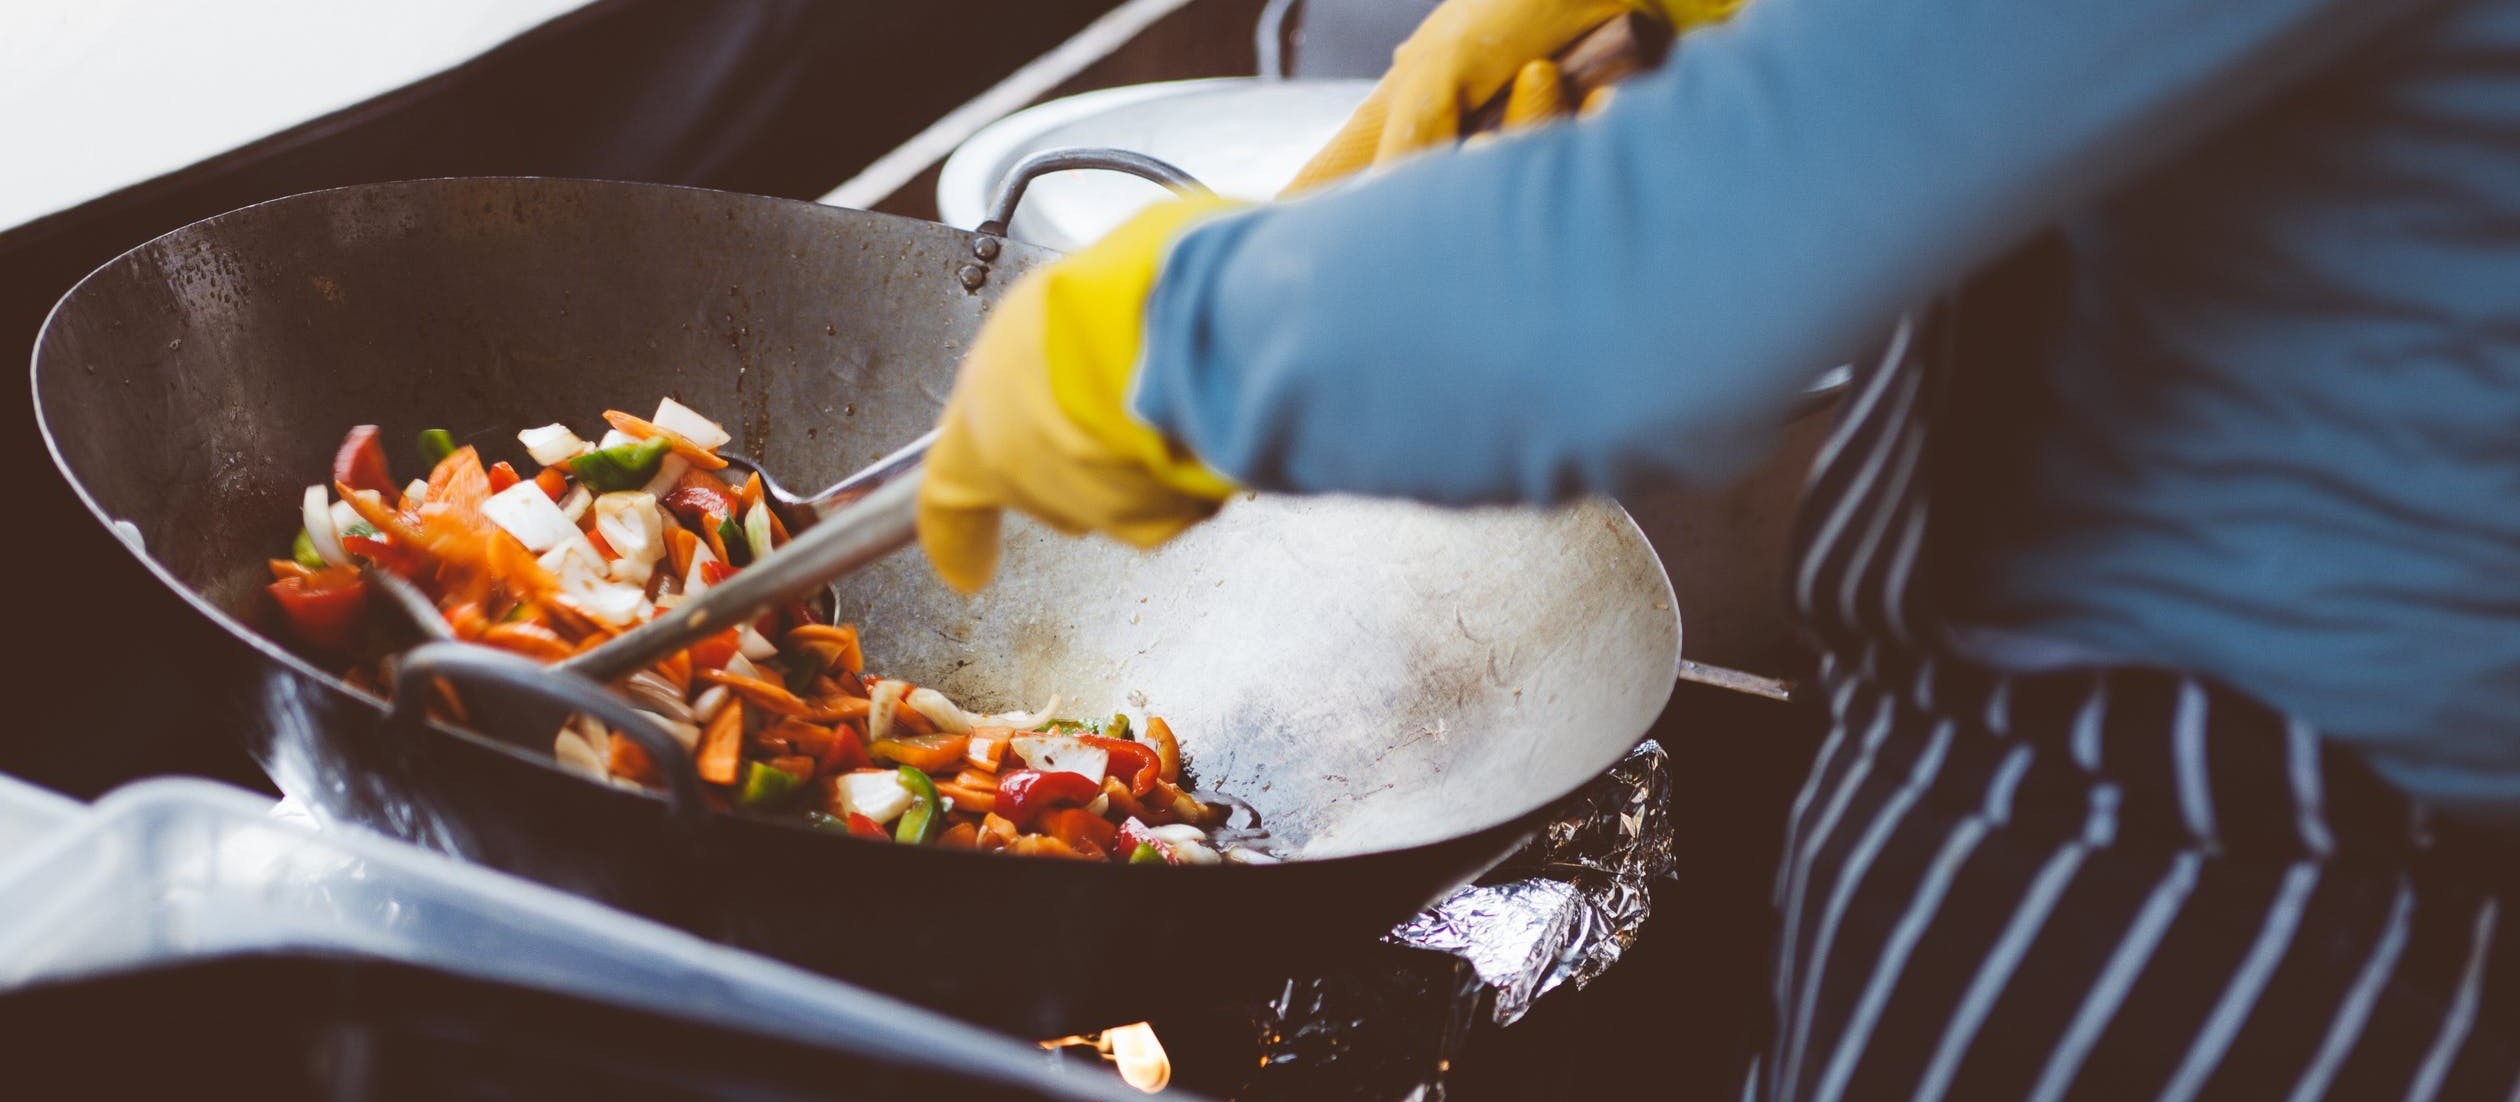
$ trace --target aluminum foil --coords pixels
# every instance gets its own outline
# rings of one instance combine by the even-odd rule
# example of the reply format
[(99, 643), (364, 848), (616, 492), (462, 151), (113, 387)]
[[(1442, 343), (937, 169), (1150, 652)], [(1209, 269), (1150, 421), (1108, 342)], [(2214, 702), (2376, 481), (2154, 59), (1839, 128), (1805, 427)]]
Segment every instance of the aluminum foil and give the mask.
[(1492, 996), (1490, 1013), (1500, 1026), (1520, 1019), (1541, 995), (1566, 984), (1579, 988), (1614, 964), (1632, 943), (1650, 914), (1649, 882), (1674, 875), (1675, 863), (1667, 754), (1657, 743), (1647, 740), (1618, 765), (1564, 804), (1530, 843), (1474, 885), (1455, 892), (1395, 929), (1386, 939), (1394, 944), (1448, 953), (1468, 961)]

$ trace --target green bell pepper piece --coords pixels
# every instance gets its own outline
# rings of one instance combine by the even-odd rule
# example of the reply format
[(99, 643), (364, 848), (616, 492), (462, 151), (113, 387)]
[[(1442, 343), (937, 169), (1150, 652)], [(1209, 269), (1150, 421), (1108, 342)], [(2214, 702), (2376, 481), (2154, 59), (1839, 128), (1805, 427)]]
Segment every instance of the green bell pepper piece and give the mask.
[(662, 436), (597, 450), (567, 460), (571, 470), (596, 492), (602, 493), (634, 490), (644, 485), (655, 476), (664, 455), (670, 451), (670, 445)]
[(290, 557), (296, 562), (311, 569), (324, 569), (328, 564), (314, 546), (310, 532), (302, 528), (293, 541)]
[(760, 810), (772, 808), (784, 803), (798, 791), (801, 783), (799, 779), (783, 770), (757, 762), (747, 762), (736, 802), (738, 807), (747, 810)]
[(745, 566), (752, 560), (751, 548), (744, 530), (731, 516), (721, 520), (717, 531), (727, 550), (730, 561), (729, 566)]
[(841, 834), (850, 834), (851, 830), (847, 821), (819, 810), (811, 810), (806, 813), (805, 819), (808, 825), (816, 829)]
[(932, 780), (922, 771), (909, 766), (899, 768), (898, 781), (915, 797), (912, 806), (904, 812), (896, 826), (896, 841), (905, 844), (927, 844), (939, 833), (943, 816), (942, 799)]
[(1161, 864), (1167, 863), (1159, 850), (1153, 844), (1141, 842), (1132, 852), (1127, 863), (1132, 865)]
[(441, 428), (423, 430), (418, 437), (418, 448), (425, 467), (433, 470), (437, 465), (456, 451), (457, 447), (449, 431)]
[(1125, 713), (1115, 713), (1100, 733), (1105, 736), (1117, 739), (1132, 739), (1131, 722)]

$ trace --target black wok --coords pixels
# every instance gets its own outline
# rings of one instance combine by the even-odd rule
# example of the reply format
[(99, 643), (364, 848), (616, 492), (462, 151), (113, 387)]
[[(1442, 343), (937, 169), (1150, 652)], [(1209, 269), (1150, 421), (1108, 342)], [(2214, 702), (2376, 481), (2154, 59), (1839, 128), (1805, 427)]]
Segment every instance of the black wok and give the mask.
[(289, 542), (301, 488), (322, 478), (345, 427), (374, 421), (395, 441), (432, 425), (515, 458), (514, 428), (674, 396), (727, 422), (740, 447), (795, 486), (827, 483), (928, 428), (962, 349), (1007, 282), (1047, 253), (943, 226), (798, 202), (651, 185), (530, 179), (462, 179), (373, 185), (295, 196), (203, 221), (131, 251), (81, 282), (47, 320), (34, 362), (37, 411), (56, 461), (100, 521), (117, 527), (148, 569), (224, 633), (192, 657), (234, 717), (276, 784), (329, 820), (368, 826), (978, 1020), (1035, 1035), (1140, 1019), (1356, 946), (1512, 849), (1545, 807), (1613, 763), (1651, 723), (1670, 692), (1680, 634), (1666, 579), (1634, 525), (1613, 506), (1466, 513), (1334, 499), (1253, 498), (1152, 556), (1015, 525), (999, 588), (966, 602), (934, 583), (915, 554), (891, 556), (836, 588), (837, 608), (865, 630), (870, 661), (986, 710), (1032, 707), (1061, 694), (1075, 715), (1144, 708), (1170, 717), (1204, 786), (1249, 799), (1297, 860), (1271, 867), (1154, 868), (1094, 865), (862, 843), (773, 822), (672, 814), (663, 795), (602, 785), (560, 770), (542, 749), (445, 728), (387, 730), (382, 706), (268, 637), (261, 562)]

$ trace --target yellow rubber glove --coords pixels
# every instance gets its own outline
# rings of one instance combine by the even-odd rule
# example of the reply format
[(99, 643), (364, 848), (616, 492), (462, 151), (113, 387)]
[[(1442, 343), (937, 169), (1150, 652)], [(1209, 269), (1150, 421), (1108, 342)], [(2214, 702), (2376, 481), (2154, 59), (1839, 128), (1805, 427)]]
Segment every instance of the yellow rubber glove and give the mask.
[(962, 365), (925, 464), (918, 502), (919, 540), (940, 578), (966, 594), (985, 587), (999, 562), (1001, 511), (1017, 508), (1070, 535), (1101, 532), (1140, 547), (1154, 546), (1210, 515), (1235, 488), (1229, 480), (1175, 447), (1128, 409), (1146, 305), (1166, 246), (1194, 224), (1235, 206), (1223, 199), (1173, 200), (1142, 212), (1094, 245), (1025, 277), (998, 302)]
[[(1633, 10), (1659, 16), (1679, 31), (1729, 17), (1745, 0), (1445, 0), (1395, 52), (1393, 65), (1355, 113), (1284, 190), (1291, 196), (1339, 179), (1366, 167), (1461, 139), (1461, 119), (1513, 83), (1516, 99), (1538, 92), (1540, 82), (1525, 67), (1549, 59), (1601, 24)], [(1525, 123), (1562, 111), (1563, 90), (1551, 86), (1546, 105), (1507, 106), (1509, 116)]]

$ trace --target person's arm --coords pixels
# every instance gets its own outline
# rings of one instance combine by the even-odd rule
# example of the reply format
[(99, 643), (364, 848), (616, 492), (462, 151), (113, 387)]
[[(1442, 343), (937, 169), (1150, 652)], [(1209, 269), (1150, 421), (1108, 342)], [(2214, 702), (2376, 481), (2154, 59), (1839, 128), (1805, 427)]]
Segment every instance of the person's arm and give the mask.
[(1653, 477), (1719, 478), (1744, 468), (1813, 373), (1856, 352), (1897, 316), (2027, 235), (2258, 105), (2426, 0), (1756, 0), (1733, 23), (1688, 37), (1663, 71), (1625, 87), (1598, 118), (1403, 166), (1380, 180), (1200, 226), (1173, 246), (1149, 305), (1135, 409), (1218, 470), (1254, 487), (1399, 495), (1448, 502), (1555, 499), (1587, 491), (1621, 492)]

